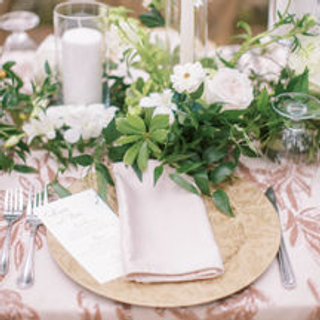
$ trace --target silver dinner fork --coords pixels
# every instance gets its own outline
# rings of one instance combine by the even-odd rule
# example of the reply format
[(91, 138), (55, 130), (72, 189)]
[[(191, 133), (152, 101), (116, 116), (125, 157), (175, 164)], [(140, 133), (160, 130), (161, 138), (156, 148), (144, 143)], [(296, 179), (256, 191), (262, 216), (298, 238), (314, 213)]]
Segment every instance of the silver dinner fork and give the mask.
[(6, 235), (1, 253), (0, 260), (0, 275), (4, 275), (8, 272), (9, 268), (10, 243), (11, 241), (11, 232), (13, 225), (21, 216), (23, 212), (23, 193), (21, 188), (18, 188), (14, 190), (7, 190), (5, 194), (4, 209), (3, 216), (7, 223)]
[(38, 193), (34, 192), (34, 195), (30, 190), (28, 197), (27, 212), (26, 219), (31, 228), (30, 233), (28, 252), (27, 253), (26, 258), (23, 264), (22, 269), (17, 281), (18, 286), (23, 289), (30, 287), (34, 284), (34, 250), (35, 238), (37, 229), (42, 223), (40, 219), (34, 214), (35, 209), (39, 208), (39, 207), (48, 203), (48, 199), (47, 188), (45, 188), (44, 193)]

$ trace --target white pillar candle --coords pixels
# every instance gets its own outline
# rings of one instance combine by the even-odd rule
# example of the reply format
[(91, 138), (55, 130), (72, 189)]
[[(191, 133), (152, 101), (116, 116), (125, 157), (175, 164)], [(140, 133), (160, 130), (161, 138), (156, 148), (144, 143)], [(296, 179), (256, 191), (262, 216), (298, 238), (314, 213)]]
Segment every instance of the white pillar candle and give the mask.
[(103, 38), (101, 33), (97, 30), (89, 28), (80, 27), (68, 30), (63, 34), (62, 39), (61, 57), (63, 96), (64, 104), (89, 104), (102, 102), (102, 62)]
[(194, 34), (195, 30), (194, 19), (194, 7), (193, 0), (181, 0), (180, 35), (180, 63), (183, 64), (190, 62), (193, 62), (194, 58)]

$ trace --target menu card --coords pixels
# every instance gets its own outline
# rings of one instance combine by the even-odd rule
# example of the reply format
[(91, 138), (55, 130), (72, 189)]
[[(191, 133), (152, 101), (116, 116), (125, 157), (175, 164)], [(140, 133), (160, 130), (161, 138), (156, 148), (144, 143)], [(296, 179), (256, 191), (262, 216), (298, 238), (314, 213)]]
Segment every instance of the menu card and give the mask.
[(118, 217), (102, 199), (97, 194), (94, 190), (90, 189), (63, 199), (48, 204), (37, 209), (35, 213), (43, 222), (46, 227), (56, 238), (61, 244), (74, 258), (95, 280), (101, 284), (122, 276), (123, 272), (121, 260), (120, 237), (120, 229)]

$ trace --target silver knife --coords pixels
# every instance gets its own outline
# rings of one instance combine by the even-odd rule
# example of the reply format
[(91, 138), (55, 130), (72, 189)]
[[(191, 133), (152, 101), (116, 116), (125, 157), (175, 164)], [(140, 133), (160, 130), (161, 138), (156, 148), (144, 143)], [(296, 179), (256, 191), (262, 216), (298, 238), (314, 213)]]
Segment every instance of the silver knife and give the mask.
[[(286, 289), (292, 289), (296, 287), (296, 280), (292, 266), (286, 247), (283, 236), (281, 231), (281, 239), (280, 248), (278, 254), (278, 258), (280, 273), (281, 282)], [(265, 193), (266, 196), (270, 201), (273, 205), (278, 215), (281, 223), (281, 219), (276, 197), (276, 196), (272, 187), (269, 187)]]

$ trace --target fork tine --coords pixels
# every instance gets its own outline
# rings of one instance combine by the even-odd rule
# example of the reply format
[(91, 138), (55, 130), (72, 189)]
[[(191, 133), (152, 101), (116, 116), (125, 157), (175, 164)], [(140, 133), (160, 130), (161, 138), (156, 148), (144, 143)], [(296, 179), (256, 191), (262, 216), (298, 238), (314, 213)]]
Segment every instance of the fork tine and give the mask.
[(6, 190), (5, 194), (4, 209), (5, 212), (8, 211), (9, 205), (9, 192), (11, 191), (7, 190)]
[(19, 210), (22, 214), (23, 208), (23, 204), (24, 200), (22, 188), (19, 188)]
[(38, 197), (38, 207), (39, 207), (43, 205), (43, 196), (42, 192), (39, 192)]
[(28, 196), (27, 211), (26, 210), (27, 216), (28, 216), (32, 214), (32, 192), (31, 190), (33, 189), (29, 189)]
[(12, 213), (13, 209), (13, 190), (10, 190), (10, 198), (8, 211), (11, 211)]
[(14, 212), (15, 214), (18, 210), (18, 188), (15, 188), (14, 193)]
[(37, 206), (37, 193), (34, 188), (34, 199), (32, 207), (32, 209), (35, 209)]

